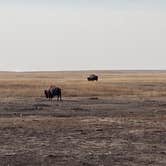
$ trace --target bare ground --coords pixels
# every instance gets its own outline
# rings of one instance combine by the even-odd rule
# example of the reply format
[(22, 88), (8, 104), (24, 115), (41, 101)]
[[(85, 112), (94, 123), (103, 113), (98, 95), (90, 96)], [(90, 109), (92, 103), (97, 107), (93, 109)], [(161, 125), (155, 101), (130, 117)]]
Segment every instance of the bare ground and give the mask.
[(54, 101), (52, 103), (41, 97), (0, 97), (0, 166), (57, 166), (143, 166), (166, 166), (166, 97), (144, 97), (122, 96), (100, 97), (65, 97), (63, 102)]

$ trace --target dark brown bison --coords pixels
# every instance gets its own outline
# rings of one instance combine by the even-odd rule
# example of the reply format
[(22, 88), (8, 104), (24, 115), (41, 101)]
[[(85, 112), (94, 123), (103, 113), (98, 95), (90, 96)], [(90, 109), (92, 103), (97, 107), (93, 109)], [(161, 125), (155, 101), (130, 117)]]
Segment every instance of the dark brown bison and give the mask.
[(49, 86), (51, 87), (47, 90), (44, 90), (45, 97), (49, 99), (50, 100), (52, 100), (56, 95), (57, 97), (57, 101), (60, 101), (58, 100), (62, 101), (61, 89), (57, 87), (53, 86)]
[(94, 74), (90, 75), (87, 79), (89, 81), (98, 81), (98, 76)]

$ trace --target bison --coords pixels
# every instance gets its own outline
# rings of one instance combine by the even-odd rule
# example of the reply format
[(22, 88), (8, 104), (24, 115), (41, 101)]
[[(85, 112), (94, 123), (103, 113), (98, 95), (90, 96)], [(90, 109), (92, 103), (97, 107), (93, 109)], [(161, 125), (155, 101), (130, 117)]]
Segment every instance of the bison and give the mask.
[(98, 81), (98, 76), (94, 74), (90, 75), (87, 79), (89, 81)]
[(49, 99), (50, 100), (52, 100), (56, 95), (57, 97), (57, 101), (60, 101), (58, 100), (62, 101), (61, 89), (57, 87), (53, 86), (49, 86), (51, 87), (47, 90), (44, 90), (45, 97)]

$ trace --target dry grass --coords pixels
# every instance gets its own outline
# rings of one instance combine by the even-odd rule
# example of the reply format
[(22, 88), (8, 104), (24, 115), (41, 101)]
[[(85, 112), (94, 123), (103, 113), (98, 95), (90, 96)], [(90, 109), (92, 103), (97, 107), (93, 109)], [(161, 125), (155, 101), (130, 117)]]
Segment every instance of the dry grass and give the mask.
[[(63, 92), (63, 96), (123, 96), (127, 95), (140, 96), (162, 96), (166, 95), (166, 72), (147, 72), (139, 71), (141, 72), (127, 71), (98, 71), (94, 72), (86, 71), (80, 72), (44, 72), (24, 73), (0, 72), (0, 97), (31, 97), (39, 97), (43, 95), (43, 90), (47, 88), (51, 85), (56, 85), (62, 88)], [(100, 78), (98, 82), (87, 82), (86, 78), (90, 73), (94, 73), (98, 74)]]

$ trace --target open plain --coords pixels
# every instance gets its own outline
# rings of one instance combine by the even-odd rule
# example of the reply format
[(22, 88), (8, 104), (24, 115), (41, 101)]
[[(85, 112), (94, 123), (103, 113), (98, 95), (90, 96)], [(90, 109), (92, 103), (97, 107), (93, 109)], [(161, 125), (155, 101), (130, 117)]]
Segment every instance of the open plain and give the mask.
[[(79, 72), (21, 72), (0, 72), (0, 166), (81, 166), (166, 166), (166, 71), (81, 71)], [(63, 100), (62, 102), (54, 100), (53, 102), (47, 100), (44, 96), (43, 91), (51, 85), (55, 85), (61, 87)], [(89, 82), (86, 79), (88, 75), (94, 73), (99, 76), (99, 81)]]

